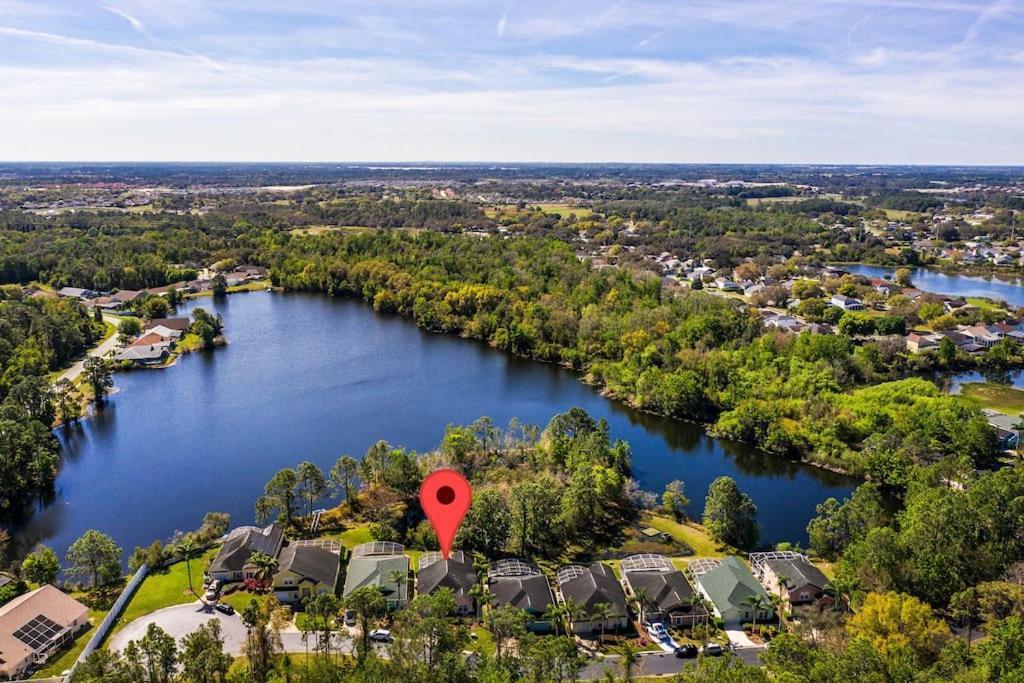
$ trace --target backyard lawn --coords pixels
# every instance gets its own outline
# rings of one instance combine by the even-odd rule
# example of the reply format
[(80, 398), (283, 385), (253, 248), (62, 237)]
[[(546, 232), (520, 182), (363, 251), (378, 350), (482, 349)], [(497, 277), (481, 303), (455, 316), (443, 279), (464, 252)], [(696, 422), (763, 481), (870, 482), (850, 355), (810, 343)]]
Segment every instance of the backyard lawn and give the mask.
[[(128, 623), (139, 617), (165, 607), (192, 602), (197, 598), (189, 591), (186, 563), (182, 561), (174, 564), (165, 569), (147, 576), (120, 617), (114, 629), (114, 633)], [(205, 568), (220, 548), (214, 547), (191, 560), (191, 572), (193, 586), (198, 593), (202, 593), (202, 581)]]
[(1024, 412), (1024, 391), (1010, 386), (988, 382), (962, 384), (961, 396), (981, 407), (996, 410), (1014, 416)]
[(722, 547), (710, 537), (703, 527), (695, 523), (680, 524), (669, 518), (661, 515), (647, 514), (644, 522), (694, 549), (694, 558), (707, 557), (725, 557), (727, 548)]

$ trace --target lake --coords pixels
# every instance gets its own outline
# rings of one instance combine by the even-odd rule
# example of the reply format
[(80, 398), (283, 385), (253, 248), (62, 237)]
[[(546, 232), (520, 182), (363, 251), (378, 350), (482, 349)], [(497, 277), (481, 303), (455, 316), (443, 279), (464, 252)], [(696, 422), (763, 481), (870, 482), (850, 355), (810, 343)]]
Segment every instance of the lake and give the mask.
[(51, 545), (62, 558), (69, 543), (92, 527), (112, 535), (126, 550), (171, 536), (175, 530), (197, 529), (206, 511), (230, 512), (233, 525), (252, 523), (254, 502), (273, 472), (309, 459), (327, 470), (342, 453), (359, 456), (378, 439), (421, 451), (437, 446), (448, 423), (467, 424), (484, 414), (503, 426), (511, 418), (543, 426), (554, 415), (576, 405), (609, 422), (613, 436), (627, 440), (632, 447), (634, 475), (645, 489), (660, 493), (670, 480), (683, 479), (695, 516), (700, 514), (709, 483), (718, 475), (730, 475), (757, 503), (765, 542), (806, 540), (805, 528), (817, 504), (830, 496), (847, 497), (857, 483), (849, 478), (770, 456), (747, 447), (710, 438), (699, 425), (653, 417), (604, 398), (565, 369), (512, 357), (474, 341), (425, 332), (406, 319), (376, 313), (364, 303), (312, 294), (236, 294), (216, 302), (207, 298), (181, 307), (182, 315), (199, 305), (223, 315), (229, 346), (184, 356), (172, 368), (116, 374), (117, 391), (95, 415), (69, 431), (59, 430), (64, 456), (54, 499), (15, 533), (17, 553), (41, 542)]
[[(922, 291), (951, 296), (980, 297), (1001, 300), (1014, 307), (1024, 306), (1024, 288), (1019, 280), (1007, 281), (997, 279), (944, 273), (924, 268), (914, 268), (911, 277), (913, 286)], [(883, 278), (894, 273), (894, 268), (864, 264), (841, 264), (841, 268), (855, 274), (870, 277)]]

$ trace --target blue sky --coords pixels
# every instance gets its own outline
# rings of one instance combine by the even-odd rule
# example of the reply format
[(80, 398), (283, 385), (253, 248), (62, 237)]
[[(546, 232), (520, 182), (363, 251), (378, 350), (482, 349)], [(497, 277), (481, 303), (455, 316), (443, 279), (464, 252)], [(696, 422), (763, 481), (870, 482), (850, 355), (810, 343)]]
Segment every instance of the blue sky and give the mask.
[(0, 0), (0, 160), (442, 160), (1024, 164), (1024, 0), (809, 0), (495, 0), (106, 0)]

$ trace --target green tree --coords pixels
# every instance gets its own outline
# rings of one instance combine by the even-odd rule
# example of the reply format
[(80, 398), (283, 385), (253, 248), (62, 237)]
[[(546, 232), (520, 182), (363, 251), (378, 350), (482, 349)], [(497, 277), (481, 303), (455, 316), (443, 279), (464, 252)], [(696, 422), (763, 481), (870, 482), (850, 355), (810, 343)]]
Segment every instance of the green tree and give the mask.
[(198, 551), (198, 544), (193, 534), (185, 534), (177, 544), (176, 549), (186, 564), (187, 581), (189, 590), (194, 596), (199, 597), (193, 585), (191, 570), (191, 560)]
[(304, 461), (295, 469), (301, 494), (307, 501), (307, 516), (311, 515), (315, 503), (323, 497), (327, 489), (327, 483), (321, 468), (309, 461)]
[(44, 545), (40, 545), (23, 560), (21, 567), (24, 577), (29, 581), (39, 584), (52, 584), (55, 580), (61, 569), (60, 563), (57, 556), (52, 549)]
[(227, 282), (225, 277), (219, 273), (213, 277), (211, 283), (211, 291), (214, 297), (222, 297), (226, 295), (227, 291)]
[(334, 626), (335, 620), (341, 608), (341, 602), (333, 593), (320, 593), (307, 598), (303, 601), (305, 611), (319, 635), (318, 640), (318, 648), (326, 655), (330, 655), (331, 637), (331, 632)]
[(384, 596), (379, 587), (374, 585), (357, 588), (344, 599), (343, 604), (346, 609), (355, 611), (360, 631), (360, 638), (358, 642), (357, 655), (360, 662), (365, 660), (370, 650), (369, 642), (369, 635), (372, 623), (386, 612), (386, 602)]
[(279, 520), (286, 521), (290, 526), (294, 522), (296, 490), (299, 480), (296, 471), (290, 468), (284, 468), (277, 472), (267, 483), (264, 488), (264, 495), (257, 501), (256, 514), (257, 518), (265, 521), (272, 511), (277, 510)]
[(145, 299), (141, 306), (141, 312), (146, 319), (150, 320), (168, 317), (171, 311), (171, 305), (169, 301), (161, 296), (150, 296)]
[(126, 346), (132, 342), (142, 331), (142, 326), (138, 319), (133, 317), (124, 317), (118, 324), (118, 340), (120, 345)]
[(756, 520), (757, 508), (749, 496), (740, 492), (733, 478), (722, 476), (713, 481), (705, 501), (703, 524), (717, 541), (742, 549), (749, 549), (755, 545), (759, 536), (759, 532)]
[(677, 522), (681, 523), (685, 521), (687, 517), (687, 511), (690, 501), (685, 495), (684, 490), (684, 483), (679, 480), (673, 480), (666, 485), (665, 490), (662, 495), (662, 511), (671, 517)]
[(120, 576), (122, 550), (111, 537), (97, 530), (88, 530), (68, 548), (66, 560), (71, 564), (66, 571), (69, 575), (89, 577), (92, 587), (102, 586)]
[(56, 411), (57, 416), (63, 425), (67, 426), (79, 420), (81, 416), (81, 406), (74, 394), (74, 386), (72, 382), (66, 378), (62, 378), (53, 385), (53, 394)]
[(149, 683), (169, 683), (172, 679), (177, 666), (178, 658), (177, 646), (175, 639), (155, 623), (150, 623), (144, 636), (136, 642), (137, 647), (126, 651), (128, 658), (132, 660), (146, 672)]
[(253, 599), (241, 612), (241, 619), (247, 630), (245, 650), (249, 665), (248, 678), (255, 683), (267, 683), (274, 666), (276, 655), (282, 648), (280, 633), (276, 625), (274, 611), (277, 607), (276, 597), (266, 596), (261, 600)]
[(457, 535), (457, 546), (466, 550), (478, 552), (487, 557), (498, 557), (507, 545), (510, 536), (511, 516), (508, 506), (501, 492), (487, 488), (474, 494), (470, 508), (465, 517)]
[(255, 552), (250, 556), (249, 561), (254, 567), (252, 574), (255, 579), (262, 582), (270, 582), (272, 579), (277, 567), (277, 561), (274, 557), (262, 552)]
[(846, 630), (851, 637), (866, 637), (883, 654), (899, 647), (908, 647), (922, 662), (931, 660), (938, 654), (949, 639), (950, 634), (948, 626), (939, 618), (934, 615), (930, 606), (909, 595), (897, 593), (869, 593), (860, 609), (847, 621)]
[(223, 683), (234, 659), (224, 651), (224, 640), (221, 634), (221, 624), (219, 620), (212, 619), (198, 627), (198, 629), (186, 635), (182, 640), (181, 660), (183, 672), (187, 679), (195, 683)]
[(358, 499), (356, 495), (356, 484), (358, 473), (358, 462), (351, 455), (343, 455), (337, 461), (330, 471), (330, 478), (335, 488), (344, 494), (345, 499), (348, 503), (351, 509), (355, 509), (358, 505)]
[(107, 390), (113, 386), (113, 372), (110, 363), (105, 359), (93, 356), (91, 356), (84, 360), (83, 374), (86, 381), (92, 389), (97, 401), (102, 401)]

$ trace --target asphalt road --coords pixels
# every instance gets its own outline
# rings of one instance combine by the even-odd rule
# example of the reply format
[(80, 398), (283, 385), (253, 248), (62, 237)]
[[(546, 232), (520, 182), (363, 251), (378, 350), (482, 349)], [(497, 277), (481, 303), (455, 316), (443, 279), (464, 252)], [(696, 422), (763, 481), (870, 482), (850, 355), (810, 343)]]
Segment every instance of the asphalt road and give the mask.
[[(652, 652), (643, 654), (634, 669), (634, 676), (649, 676), (672, 675), (680, 673), (685, 666), (694, 666), (696, 659), (677, 659), (674, 654), (663, 652)], [(603, 659), (593, 661), (584, 668), (580, 675), (581, 680), (595, 680), (605, 678), (607, 671), (616, 677), (622, 676), (623, 671), (620, 662), (620, 656), (612, 655)], [(747, 664), (756, 665), (760, 664), (758, 656), (762, 648), (742, 648), (735, 650), (735, 654)]]
[[(117, 334), (116, 332), (108, 338), (92, 349), (87, 353), (87, 357), (92, 357), (103, 356), (117, 348)], [(74, 382), (84, 370), (84, 365), (85, 357), (73, 364), (59, 375), (57, 379), (67, 379)], [(104, 321), (117, 325), (119, 319), (109, 316), (104, 316)]]

